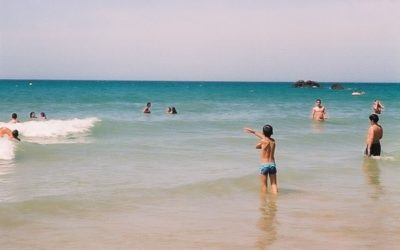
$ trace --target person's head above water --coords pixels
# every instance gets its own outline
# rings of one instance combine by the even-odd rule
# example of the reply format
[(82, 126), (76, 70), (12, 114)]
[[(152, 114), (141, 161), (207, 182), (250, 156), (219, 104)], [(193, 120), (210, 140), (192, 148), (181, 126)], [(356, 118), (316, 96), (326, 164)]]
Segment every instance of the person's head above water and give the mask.
[(372, 114), (369, 116), (369, 120), (375, 122), (373, 123), (377, 123), (379, 120), (379, 119), (378, 115), (374, 114)]
[(36, 116), (35, 112), (30, 112), (30, 118), (36, 118)]
[(12, 113), (11, 118), (13, 119), (17, 119), (17, 114), (16, 113)]
[(272, 126), (267, 124), (267, 126), (266, 124), (263, 128), (263, 133), (266, 137), (270, 137), (273, 133), (273, 129)]
[(13, 137), (17, 140), (20, 141), (19, 137), (18, 139), (19, 134), (18, 130), (13, 130), (12, 133)]

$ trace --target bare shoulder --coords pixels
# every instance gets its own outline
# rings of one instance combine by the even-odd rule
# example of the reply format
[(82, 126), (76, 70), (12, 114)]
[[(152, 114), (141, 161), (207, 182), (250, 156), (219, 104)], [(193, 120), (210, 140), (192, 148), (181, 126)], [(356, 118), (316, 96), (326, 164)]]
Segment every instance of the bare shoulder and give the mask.
[(271, 143), (275, 143), (275, 139), (270, 137), (271, 138), (266, 138), (266, 140), (267, 140)]
[(275, 145), (275, 140), (272, 138), (265, 138), (261, 140), (261, 143), (265, 145)]

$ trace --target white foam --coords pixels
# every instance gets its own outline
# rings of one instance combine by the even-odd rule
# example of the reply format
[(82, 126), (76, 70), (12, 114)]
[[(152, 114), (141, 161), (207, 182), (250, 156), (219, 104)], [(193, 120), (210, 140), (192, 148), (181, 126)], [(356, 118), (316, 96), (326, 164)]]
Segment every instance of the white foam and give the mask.
[(372, 158), (378, 160), (390, 161), (394, 161), (397, 159), (393, 156), (371, 156)]
[(18, 123), (14, 124), (8, 123), (0, 123), (0, 127), (7, 127), (12, 130), (17, 129), (19, 132), (21, 140), (24, 141), (36, 142), (40, 141), (41, 144), (52, 144), (58, 141), (54, 139), (64, 139), (69, 136), (83, 134), (89, 132), (92, 127), (100, 120), (94, 117), (81, 119), (76, 118), (68, 120), (59, 120), (31, 121)]
[(15, 148), (16, 150), (15, 142), (9, 140), (7, 136), (0, 138), (0, 160), (9, 160), (14, 159), (15, 155)]

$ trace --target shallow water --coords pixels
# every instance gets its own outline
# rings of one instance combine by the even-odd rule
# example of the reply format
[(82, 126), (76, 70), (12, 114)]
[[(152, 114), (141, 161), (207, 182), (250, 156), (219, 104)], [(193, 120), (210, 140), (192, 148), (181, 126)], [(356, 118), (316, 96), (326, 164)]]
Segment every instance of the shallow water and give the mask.
[[(0, 81), (2, 89), (0, 101), (0, 125), (20, 129), (22, 143), (12, 143), (4, 139), (0, 140), (0, 242), (3, 249), (153, 249), (167, 248), (180, 249), (196, 248), (217, 249), (374, 249), (379, 248), (396, 249), (400, 242), (400, 183), (400, 144), (398, 138), (400, 119), (398, 114), (400, 91), (399, 84), (365, 84), (345, 83), (344, 91), (331, 91), (328, 83), (319, 89), (295, 89), (288, 83), (112, 82), (48, 81)], [(280, 193), (276, 196), (259, 194), (257, 140), (244, 133), (242, 128), (249, 126), (259, 129), (266, 123), (272, 124), (277, 142), (276, 155)], [(385, 133), (382, 141), (383, 155), (380, 159), (366, 159), (363, 155), (365, 137), (373, 99), (383, 100), (386, 109), (380, 117)], [(308, 119), (315, 98), (321, 98), (331, 118), (323, 123), (314, 123)], [(46, 111), (49, 121), (30, 121), (26, 118), (31, 111)], [(17, 112), (22, 123), (14, 125), (6, 123), (13, 112)], [(144, 115), (141, 111), (147, 101), (152, 101), (152, 114)], [(164, 114), (165, 107), (177, 106), (178, 116)], [(364, 90), (366, 95), (353, 97), (350, 92), (356, 88)]]

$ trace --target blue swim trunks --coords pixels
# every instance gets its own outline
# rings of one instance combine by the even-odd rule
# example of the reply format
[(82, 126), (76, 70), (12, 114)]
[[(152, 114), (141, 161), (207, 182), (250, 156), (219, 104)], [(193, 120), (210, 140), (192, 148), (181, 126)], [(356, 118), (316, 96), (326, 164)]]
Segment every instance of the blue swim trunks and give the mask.
[(268, 175), (268, 174), (272, 175), (276, 174), (277, 171), (275, 163), (265, 163), (260, 166), (260, 174), (264, 175)]

